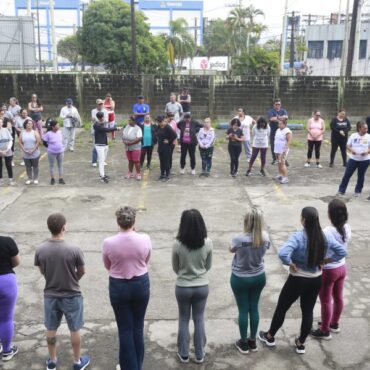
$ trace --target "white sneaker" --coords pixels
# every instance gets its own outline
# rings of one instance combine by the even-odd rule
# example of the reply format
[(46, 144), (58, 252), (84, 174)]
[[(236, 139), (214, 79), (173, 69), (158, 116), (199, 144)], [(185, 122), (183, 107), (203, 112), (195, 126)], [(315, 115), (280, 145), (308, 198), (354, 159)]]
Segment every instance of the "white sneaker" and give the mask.
[(38, 180), (34, 180), (33, 183), (34, 185), (38, 185), (39, 184)]
[(282, 176), (280, 175), (278, 175), (274, 177), (274, 180), (279, 181), (283, 180), (282, 179)]
[(13, 179), (9, 179), (9, 184), (10, 186), (14, 186), (16, 184)]
[(116, 370), (121, 370), (121, 368), (119, 364), (116, 365)]
[(304, 166), (306, 168), (312, 167), (311, 166), (311, 164), (307, 162), (306, 162)]
[(183, 174), (181, 175), (185, 174), (185, 169), (183, 168), (181, 169), (180, 170), (180, 174)]
[(25, 164), (25, 162), (23, 160), (20, 164), (20, 166), (24, 166)]
[(320, 169), (324, 168), (323, 167), (321, 164), (317, 164), (316, 167)]
[(33, 182), (30, 180), (29, 180), (25, 181), (26, 186), (27, 185), (29, 185)]
[(195, 169), (192, 169), (191, 171), (191, 175), (195, 175), (196, 174)]
[(104, 166), (107, 166), (108, 165), (107, 162), (104, 162)]
[(93, 164), (92, 162), (92, 167), (97, 167), (97, 163), (95, 161)]
[(287, 177), (283, 177), (280, 181), (281, 184), (285, 184), (289, 182), (289, 181)]

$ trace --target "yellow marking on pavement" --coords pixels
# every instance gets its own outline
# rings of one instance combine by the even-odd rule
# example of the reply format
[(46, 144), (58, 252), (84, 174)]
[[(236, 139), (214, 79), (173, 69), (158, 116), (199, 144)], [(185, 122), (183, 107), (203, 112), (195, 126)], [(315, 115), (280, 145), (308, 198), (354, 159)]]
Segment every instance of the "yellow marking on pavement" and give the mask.
[(145, 207), (146, 201), (146, 188), (148, 187), (149, 181), (149, 171), (147, 170), (143, 171), (142, 172), (142, 178), (141, 183), (139, 196), (138, 203), (138, 207), (139, 212), (142, 211), (146, 211), (146, 205)]
[[(18, 179), (19, 178), (20, 181), (22, 179), (25, 178), (26, 174), (26, 171), (24, 171), (19, 175)], [(46, 157), (47, 153), (46, 152), (40, 156), (40, 160), (39, 160), (40, 162)]]

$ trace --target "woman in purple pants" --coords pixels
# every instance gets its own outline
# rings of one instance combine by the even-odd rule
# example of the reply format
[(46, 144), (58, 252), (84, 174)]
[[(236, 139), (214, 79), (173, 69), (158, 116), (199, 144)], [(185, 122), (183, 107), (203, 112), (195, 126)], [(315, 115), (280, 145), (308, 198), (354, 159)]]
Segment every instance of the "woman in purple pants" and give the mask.
[(15, 274), (13, 268), (20, 264), (20, 260), (18, 247), (12, 238), (0, 236), (0, 338), (1, 342), (0, 347), (0, 353), (2, 353), (2, 361), (10, 361), (18, 352), (18, 348), (12, 344), (12, 340), (14, 331), (14, 325), (13, 320), (14, 316), (14, 312), (17, 296), (17, 284)]

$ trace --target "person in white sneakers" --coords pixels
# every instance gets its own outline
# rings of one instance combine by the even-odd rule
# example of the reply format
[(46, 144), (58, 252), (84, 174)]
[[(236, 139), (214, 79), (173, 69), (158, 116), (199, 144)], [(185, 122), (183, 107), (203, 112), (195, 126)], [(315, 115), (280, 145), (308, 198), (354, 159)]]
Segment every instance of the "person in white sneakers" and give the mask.
[(241, 128), (243, 132), (244, 139), (243, 143), (247, 161), (248, 163), (250, 160), (252, 155), (251, 144), (251, 127), (256, 124), (256, 121), (250, 116), (245, 114), (245, 112), (243, 108), (239, 108), (237, 111), (237, 116), (233, 117), (239, 119), (241, 123)]
[(63, 127), (64, 149), (67, 150), (74, 151), (75, 133), (75, 128), (81, 125), (81, 119), (78, 110), (73, 105), (73, 101), (70, 97), (66, 101), (66, 105), (62, 108), (60, 112), (60, 116), (63, 120)]
[(320, 150), (323, 138), (323, 135), (325, 131), (325, 123), (321, 116), (320, 111), (315, 111), (312, 116), (308, 121), (307, 125), (307, 129), (308, 135), (307, 134), (308, 145), (307, 160), (304, 167), (307, 168), (311, 167), (311, 160), (313, 151), (315, 148), (316, 167), (321, 169), (323, 167), (320, 163)]
[(13, 139), (11, 134), (7, 126), (7, 121), (5, 118), (3, 123), (0, 119), (0, 186), (4, 185), (3, 174), (3, 157), (9, 178), (9, 185), (14, 185), (13, 176), (12, 162), (13, 156), (12, 147)]
[(274, 145), (274, 150), (276, 157), (278, 161), (278, 168), (279, 174), (274, 179), (278, 181), (282, 184), (285, 184), (289, 182), (287, 175), (288, 172), (286, 164), (286, 159), (289, 151), (289, 147), (292, 140), (292, 134), (291, 130), (287, 126), (287, 120), (279, 120), (279, 127), (275, 134)]

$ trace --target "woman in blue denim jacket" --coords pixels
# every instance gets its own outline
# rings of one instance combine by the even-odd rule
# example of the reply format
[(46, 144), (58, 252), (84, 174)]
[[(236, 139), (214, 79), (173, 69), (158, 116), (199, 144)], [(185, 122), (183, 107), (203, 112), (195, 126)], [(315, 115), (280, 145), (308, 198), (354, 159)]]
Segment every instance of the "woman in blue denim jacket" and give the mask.
[(301, 222), (304, 228), (300, 231), (293, 233), (279, 251), (279, 257), (285, 265), (289, 266), (289, 276), (281, 291), (269, 330), (267, 332), (259, 331), (258, 338), (269, 347), (275, 347), (275, 341), (274, 337), (276, 333), (283, 324), (286, 313), (294, 302), (299, 298), (302, 315), (301, 329), (300, 336), (295, 339), (295, 349), (298, 354), (305, 354), (305, 348), (304, 343), (311, 330), (313, 319), (313, 311), (321, 285), (322, 264), (338, 261), (348, 254), (341, 244), (329, 235), (325, 235), (322, 230), (320, 224), (317, 210), (313, 207), (306, 207), (302, 209), (301, 218)]

